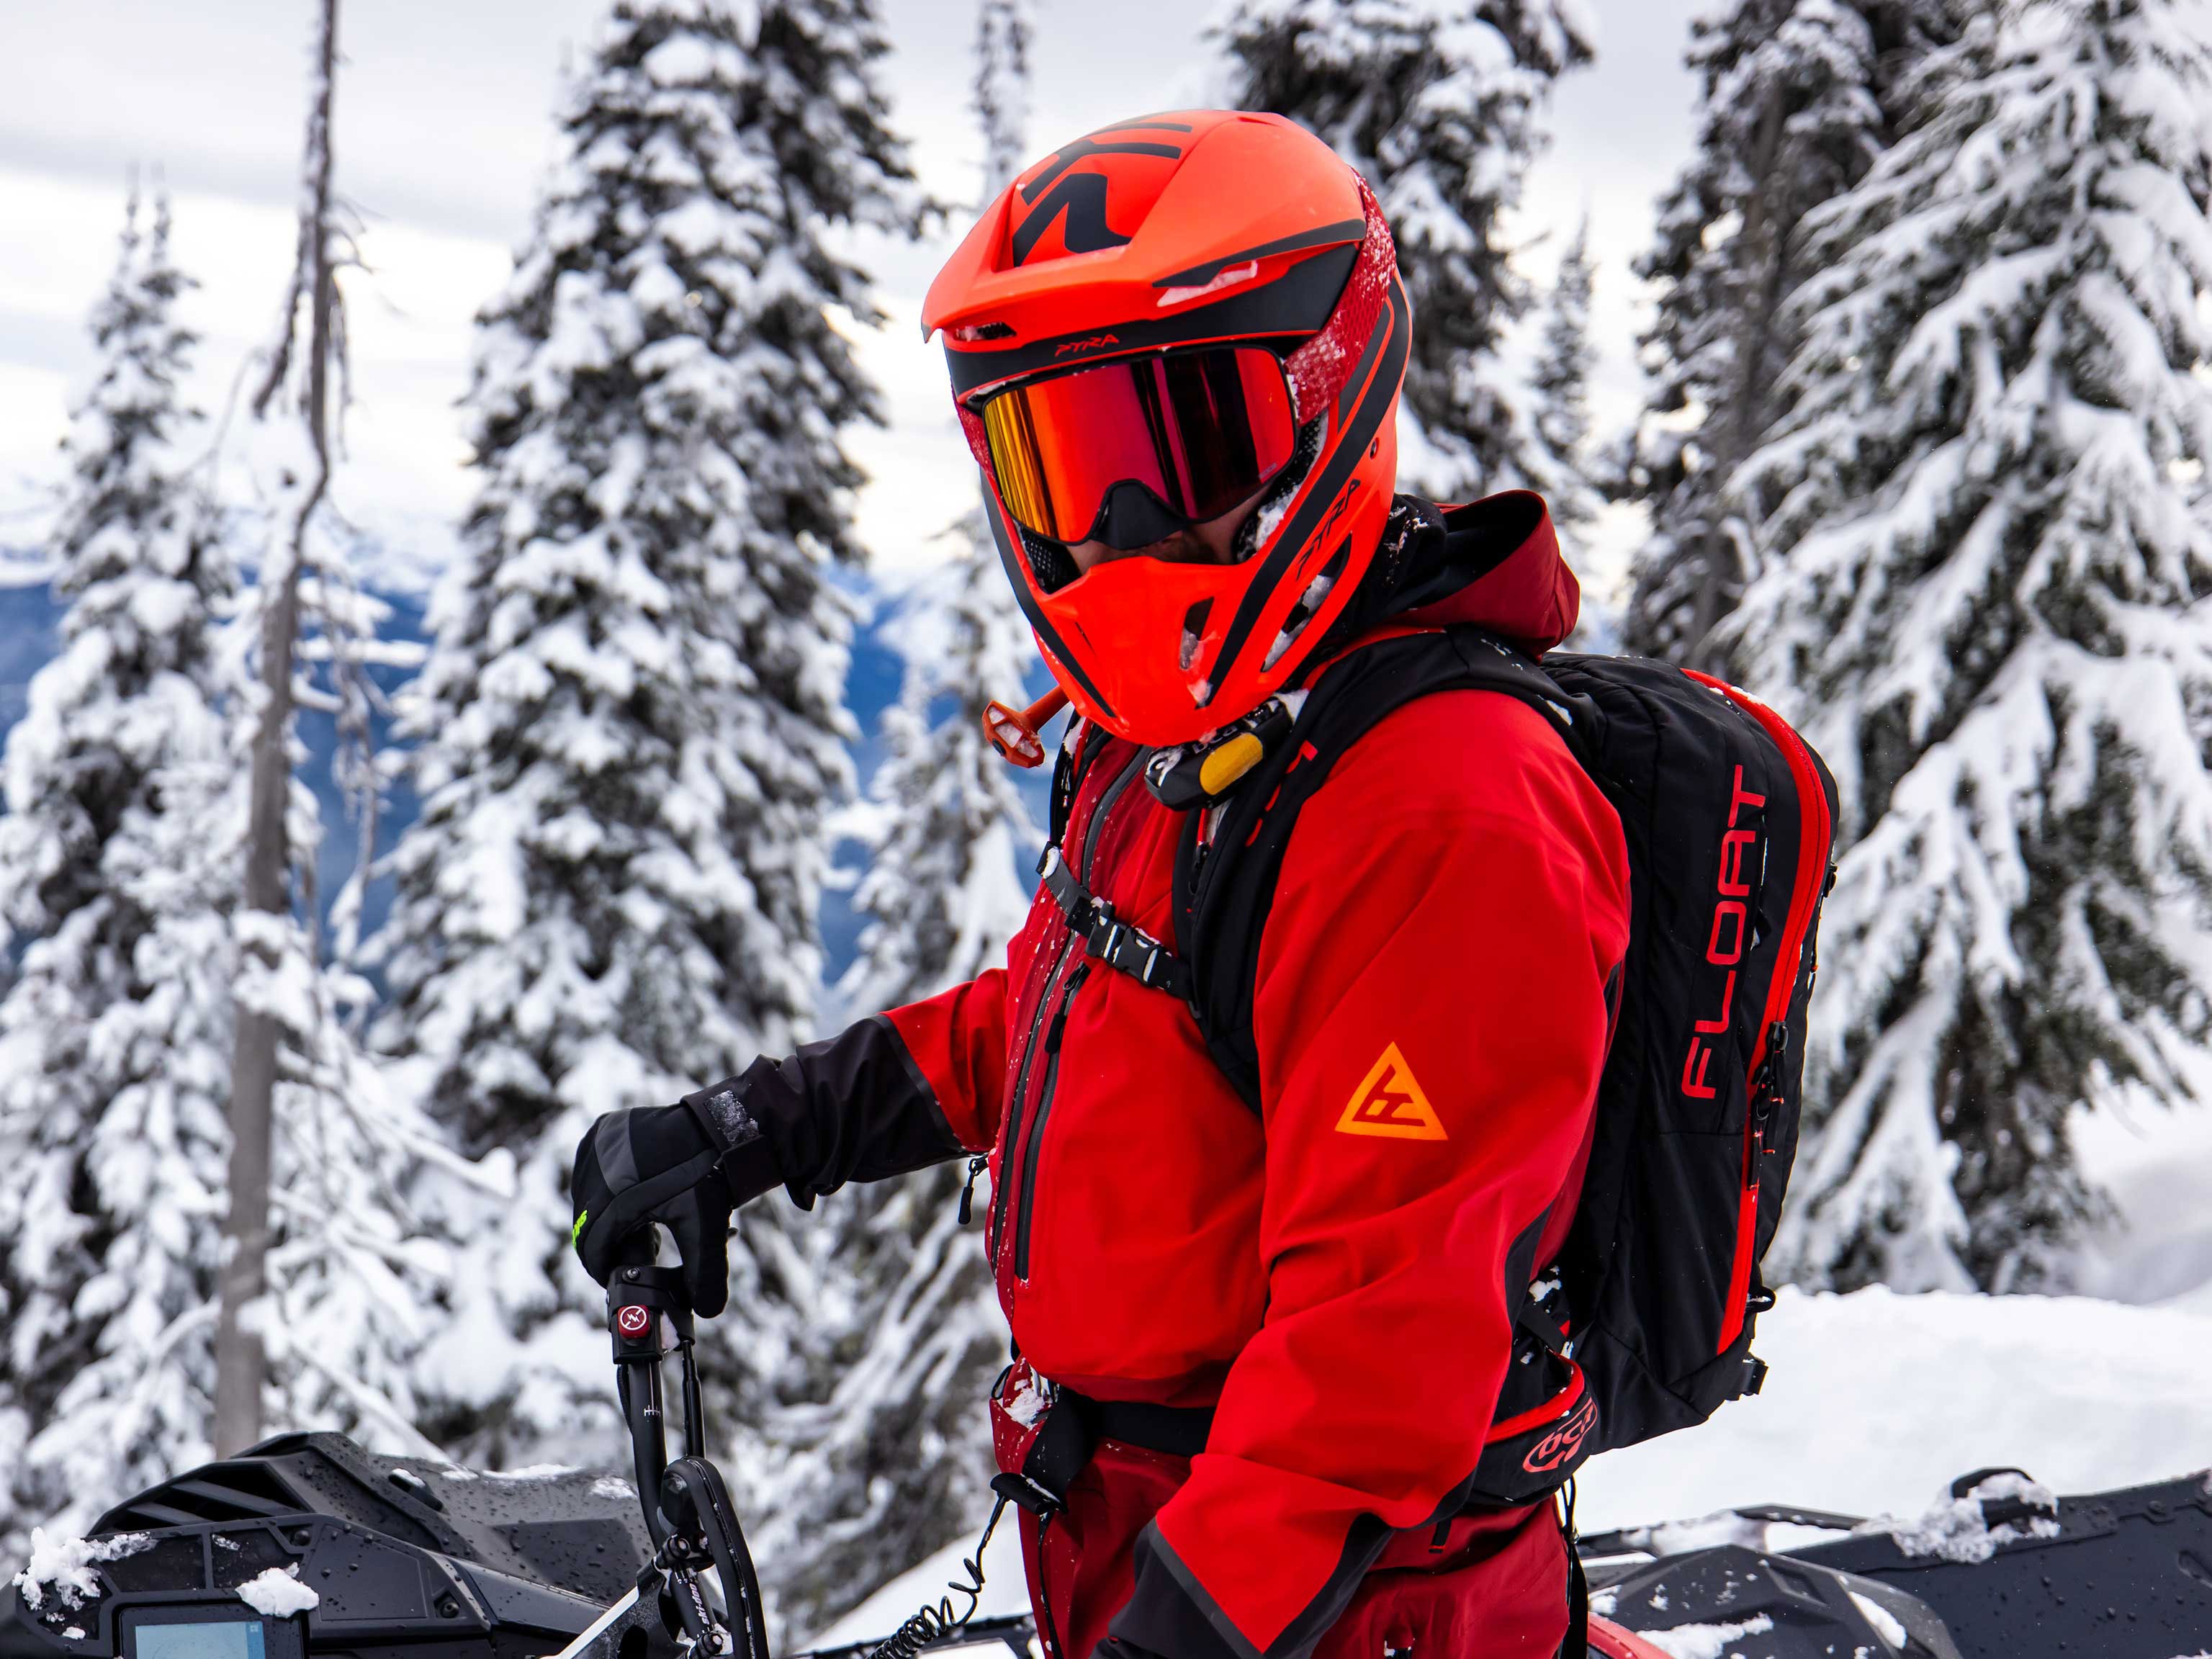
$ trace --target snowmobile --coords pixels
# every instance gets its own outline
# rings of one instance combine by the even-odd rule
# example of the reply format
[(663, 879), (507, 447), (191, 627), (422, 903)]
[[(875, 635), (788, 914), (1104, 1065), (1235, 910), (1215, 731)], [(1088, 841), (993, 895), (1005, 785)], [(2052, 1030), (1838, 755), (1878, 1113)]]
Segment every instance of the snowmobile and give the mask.
[[(678, 1273), (641, 1256), (621, 1267), (609, 1293), (609, 1322), (633, 1469), (495, 1474), (368, 1452), (336, 1433), (288, 1434), (161, 1483), (102, 1515), (86, 1540), (47, 1546), (17, 1579), (0, 1632), (0, 1659), (771, 1659), (754, 1563), (721, 1475), (707, 1457), (691, 1320)], [(2090, 1497), (2052, 1498), (2016, 1470), (1962, 1476), (1941, 1525), (1923, 1531), (1787, 1506), (1748, 1507), (1702, 1521), (1584, 1535), (1578, 1547), (1591, 1593), (1589, 1659), (2169, 1659), (2212, 1651), (2212, 1472)], [(1000, 1648), (1017, 1659), (1042, 1653), (1027, 1617), (968, 1618), (977, 1605), (979, 1548), (965, 1584), (874, 1643), (787, 1656), (787, 1659), (915, 1659), (921, 1651)], [(684, 1455), (669, 1457), (663, 1368), (676, 1364)]]

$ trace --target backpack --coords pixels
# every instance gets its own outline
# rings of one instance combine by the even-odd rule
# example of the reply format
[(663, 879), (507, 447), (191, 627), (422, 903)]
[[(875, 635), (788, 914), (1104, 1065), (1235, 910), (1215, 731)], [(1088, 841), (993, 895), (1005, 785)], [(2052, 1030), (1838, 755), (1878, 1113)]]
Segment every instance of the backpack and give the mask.
[[(1554, 1260), (1530, 1262), (1506, 1382), (1468, 1498), (1476, 1504), (1522, 1504), (1559, 1488), (1587, 1456), (1701, 1422), (1726, 1401), (1758, 1391), (1765, 1367), (1749, 1352), (1757, 1315), (1772, 1304), (1758, 1267), (1773, 1234), (1797, 1139), (1806, 1006), (1813, 986), (1818, 911), (1829, 885), (1836, 787), (1820, 758), (1777, 714), (1736, 688), (1650, 659), (1553, 653), (1539, 663), (1479, 628), (1393, 629), (1335, 657), (1300, 691), (1285, 692), (1203, 744), (1152, 751), (1144, 773), (1156, 796), (1188, 812), (1176, 866), (1173, 947), (1111, 919), (1048, 854), (1046, 885), (1100, 958), (1189, 1002), (1212, 1059), (1255, 1112), (1260, 1103), (1252, 1009), (1261, 933), (1297, 814), (1352, 743), (1413, 698), (1452, 689), (1503, 691), (1544, 715), (1620, 814), (1630, 865), (1632, 921), (1578, 1202)], [(1054, 845), (1085, 756), (1088, 741), (1063, 750), (1054, 785)]]

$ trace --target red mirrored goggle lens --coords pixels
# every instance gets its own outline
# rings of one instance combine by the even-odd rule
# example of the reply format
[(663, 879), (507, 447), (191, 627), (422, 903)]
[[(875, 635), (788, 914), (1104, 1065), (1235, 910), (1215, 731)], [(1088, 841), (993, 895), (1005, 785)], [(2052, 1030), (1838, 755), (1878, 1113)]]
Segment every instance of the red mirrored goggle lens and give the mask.
[(1295, 418), (1280, 359), (1262, 347), (1210, 348), (1118, 362), (1012, 386), (991, 395), (980, 408), (1000, 495), (1015, 520), (1034, 533), (1066, 544), (1088, 539), (1114, 487), (1128, 481), (1148, 489), (1169, 512), (1194, 525), (1218, 517), (1259, 491), (1290, 461), (1295, 447)]

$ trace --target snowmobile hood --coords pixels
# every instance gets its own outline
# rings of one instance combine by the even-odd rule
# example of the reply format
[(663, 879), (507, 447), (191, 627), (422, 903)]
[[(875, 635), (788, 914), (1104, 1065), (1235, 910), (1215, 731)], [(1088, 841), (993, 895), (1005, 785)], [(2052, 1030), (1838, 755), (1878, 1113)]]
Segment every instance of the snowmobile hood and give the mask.
[(1580, 584), (1564, 560), (1546, 503), (1534, 492), (1517, 490), (1493, 495), (1470, 504), (1440, 507), (1410, 495), (1397, 498), (1382, 549), (1352, 627), (1337, 631), (1347, 641), (1382, 623), (1414, 627), (1478, 625), (1535, 656), (1556, 647), (1572, 632), (1579, 614)]

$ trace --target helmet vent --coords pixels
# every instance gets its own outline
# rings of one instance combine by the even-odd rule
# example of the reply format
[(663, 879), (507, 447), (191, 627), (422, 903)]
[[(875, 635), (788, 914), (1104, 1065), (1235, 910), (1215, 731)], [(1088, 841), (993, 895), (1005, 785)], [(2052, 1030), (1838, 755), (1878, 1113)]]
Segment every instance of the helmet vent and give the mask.
[(1272, 645), (1263, 662), (1263, 671), (1272, 668), (1309, 624), (1336, 584), (1348, 562), (1351, 544), (1348, 538), (1341, 541), (1324, 568), (1307, 586)]
[(1187, 612), (1182, 625), (1179, 654), (1179, 668), (1187, 673), (1193, 667), (1203, 640), (1204, 628), (1212, 609), (1213, 600), (1209, 597), (1192, 605)]
[(1016, 331), (1009, 325), (998, 320), (953, 329), (951, 332), (952, 339), (963, 343), (973, 343), (1012, 338)]
[(1020, 527), (1024, 551), (1042, 592), (1050, 594), (1074, 581), (1081, 574), (1066, 545)]

